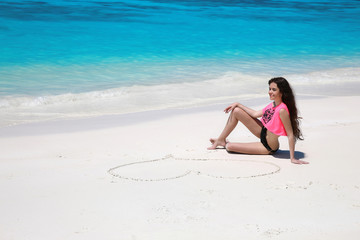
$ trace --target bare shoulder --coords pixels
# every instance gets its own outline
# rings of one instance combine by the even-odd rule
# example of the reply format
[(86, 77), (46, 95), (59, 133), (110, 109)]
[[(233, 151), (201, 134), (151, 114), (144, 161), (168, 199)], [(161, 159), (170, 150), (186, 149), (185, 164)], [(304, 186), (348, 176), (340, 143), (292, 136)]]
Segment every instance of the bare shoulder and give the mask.
[(282, 114), (284, 114), (289, 115), (287, 111), (285, 111), (287, 110), (283, 108), (281, 109), (280, 109), (279, 113)]
[(283, 108), (284, 109), (280, 109), (279, 114), (280, 114), (280, 118), (282, 119), (285, 118), (289, 118), (289, 113)]

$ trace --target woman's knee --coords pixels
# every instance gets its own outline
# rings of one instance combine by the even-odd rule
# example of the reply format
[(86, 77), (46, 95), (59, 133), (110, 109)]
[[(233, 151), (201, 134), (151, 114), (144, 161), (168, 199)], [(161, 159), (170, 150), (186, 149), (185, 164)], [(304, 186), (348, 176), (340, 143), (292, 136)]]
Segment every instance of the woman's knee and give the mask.
[(242, 117), (240, 116), (247, 113), (242, 109), (238, 107), (237, 107), (233, 109), (232, 112), (236, 117)]
[(235, 118), (240, 121), (242, 119), (246, 118), (248, 114), (242, 109), (238, 107), (237, 107), (233, 109), (232, 113)]
[(232, 143), (227, 143), (225, 147), (225, 149), (229, 152), (236, 152), (236, 149), (234, 144)]
[(245, 111), (243, 110), (239, 107), (235, 107), (232, 111), (235, 113), (242, 113)]

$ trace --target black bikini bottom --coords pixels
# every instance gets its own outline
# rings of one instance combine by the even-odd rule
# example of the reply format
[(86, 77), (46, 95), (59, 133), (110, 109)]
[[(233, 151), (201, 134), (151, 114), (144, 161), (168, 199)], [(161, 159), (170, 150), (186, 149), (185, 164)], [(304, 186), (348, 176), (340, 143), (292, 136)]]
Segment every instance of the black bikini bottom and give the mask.
[(264, 127), (262, 127), (260, 138), (261, 142), (268, 151), (270, 151), (270, 153), (275, 153), (278, 149), (275, 150), (271, 149), (271, 148), (268, 144), (267, 139), (266, 141), (267, 129)]

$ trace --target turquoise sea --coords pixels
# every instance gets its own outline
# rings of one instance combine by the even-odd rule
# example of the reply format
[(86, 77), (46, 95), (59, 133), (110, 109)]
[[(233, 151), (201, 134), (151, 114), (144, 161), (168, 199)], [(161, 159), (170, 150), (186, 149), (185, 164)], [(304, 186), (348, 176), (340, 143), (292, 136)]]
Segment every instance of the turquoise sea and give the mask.
[(360, 83), (360, 1), (256, 0), (186, 0), (182, 1), (146, 0), (119, 1), (62, 0), (25, 1), (8, 0), (0, 2), (0, 127), (33, 121), (123, 113), (158, 109), (204, 105), (236, 98), (245, 99), (266, 94), (266, 83), (269, 77), (285, 75), (294, 86), (324, 86), (334, 84)]

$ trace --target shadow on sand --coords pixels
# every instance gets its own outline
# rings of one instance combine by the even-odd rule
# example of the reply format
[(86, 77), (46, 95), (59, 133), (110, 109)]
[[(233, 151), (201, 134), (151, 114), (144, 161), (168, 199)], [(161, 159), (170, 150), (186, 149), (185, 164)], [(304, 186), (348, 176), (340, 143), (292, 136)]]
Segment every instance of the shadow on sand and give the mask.
[[(290, 151), (288, 150), (279, 150), (271, 156), (280, 159), (290, 159)], [(296, 151), (295, 152), (295, 158), (300, 159), (304, 159), (306, 155), (305, 154), (304, 152)], [(243, 153), (232, 152), (225, 149), (229, 154), (241, 154)]]
[[(278, 150), (277, 152), (273, 154), (273, 157), (281, 159), (290, 159), (290, 151), (288, 150)], [(300, 159), (304, 159), (306, 155), (305, 154), (304, 152), (296, 151), (295, 152), (295, 158)]]

